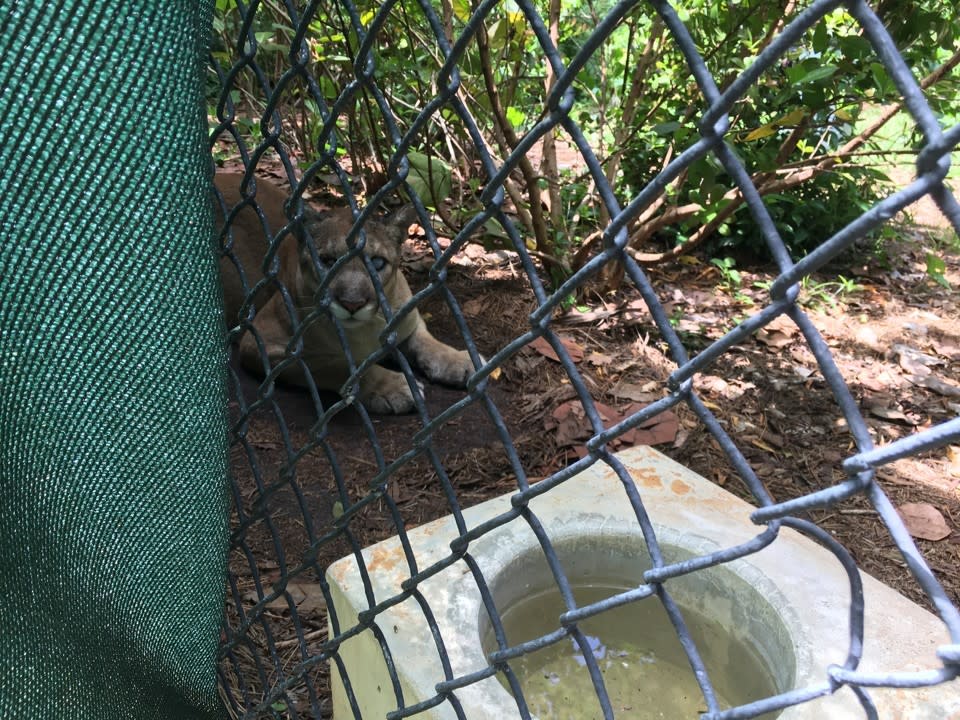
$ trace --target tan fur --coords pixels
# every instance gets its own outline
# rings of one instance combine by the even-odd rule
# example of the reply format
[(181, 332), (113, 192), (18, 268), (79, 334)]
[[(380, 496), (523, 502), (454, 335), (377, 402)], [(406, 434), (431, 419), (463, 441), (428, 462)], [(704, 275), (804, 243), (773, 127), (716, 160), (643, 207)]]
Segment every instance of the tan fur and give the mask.
[[(349, 366), (334, 325), (326, 311), (317, 308), (317, 294), (320, 281), (307, 242), (298, 241), (296, 230), (282, 237), (276, 254), (279, 261), (278, 280), (288, 289), (299, 321), (308, 320), (303, 333), (303, 358), (318, 388), (340, 392), (349, 375)], [(336, 315), (347, 339), (354, 362), (358, 364), (381, 347), (378, 338), (386, 324), (367, 268), (358, 256), (339, 264), (329, 282), (330, 313)], [(402, 350), (431, 381), (462, 387), (475, 369), (468, 355), (433, 338), (418, 311), (414, 308), (398, 326), (397, 337)], [(285, 358), (296, 326), (274, 282), (270, 287), (256, 295), (253, 305), (258, 309), (252, 323), (255, 333), (245, 332), (240, 341), (240, 359), (245, 367), (262, 375), (266, 370), (256, 340), (262, 341), (271, 368)], [(402, 244), (416, 215), (408, 206), (384, 220), (369, 220), (364, 226), (366, 237), (364, 252), (377, 266), (384, 293), (394, 312), (411, 298), (411, 291), (399, 267)], [(374, 364), (361, 376), (359, 398), (374, 413), (403, 413), (414, 409), (412, 390), (403, 374)], [(262, 264), (268, 244), (260, 217), (253, 208), (243, 208), (231, 222), (232, 251), (242, 265), (249, 289), (263, 277)], [(354, 222), (348, 209), (339, 209), (323, 217), (309, 212), (304, 224), (323, 264), (329, 267), (349, 250), (345, 239)], [(256, 200), (268, 224), (267, 231), (274, 236), (288, 223), (283, 208), (286, 197), (282, 190), (262, 179), (257, 180)], [(228, 327), (236, 326), (244, 298), (236, 267), (227, 255), (220, 261)], [(218, 174), (215, 178), (228, 212), (239, 203), (241, 174)], [(300, 365), (292, 362), (279, 375), (286, 382), (303, 385), (305, 381)]]

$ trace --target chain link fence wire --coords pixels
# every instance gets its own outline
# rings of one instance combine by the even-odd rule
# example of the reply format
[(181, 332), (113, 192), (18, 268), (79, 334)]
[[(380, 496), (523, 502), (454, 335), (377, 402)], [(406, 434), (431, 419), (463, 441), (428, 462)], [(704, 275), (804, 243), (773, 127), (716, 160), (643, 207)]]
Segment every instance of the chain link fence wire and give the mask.
[[(527, 523), (536, 534), (570, 609), (576, 607), (560, 562), (529, 503), (595, 463), (607, 463), (630, 489), (632, 480), (613, 452), (618, 440), (666, 410), (685, 408), (710, 432), (758, 507), (749, 518), (759, 527), (753, 540), (680, 562), (666, 562), (640, 492), (628, 494), (653, 564), (640, 590), (661, 598), (702, 688), (706, 719), (753, 717), (850, 687), (868, 718), (876, 717), (871, 688), (915, 688), (950, 682), (960, 673), (960, 614), (925, 561), (875, 476), (879, 467), (960, 440), (960, 417), (878, 447), (826, 341), (798, 301), (798, 283), (922, 197), (930, 196), (955, 230), (960, 230), (960, 206), (945, 182), (960, 126), (942, 128), (917, 80), (869, 3), (816, 0), (788, 18), (768, 45), (735, 77), (716, 80), (674, 5), (663, 0), (612, 3), (580, 47), (561, 52), (535, 2), (517, 0), (509, 20), (534, 36), (555, 79), (543, 107), (526, 109), (540, 118), (505, 152), (488, 144), (469, 107), (461, 73), (506, 15), (494, 0), (461, 7), (420, 2), (357, 5), (350, 1), (300, 3), (275, 1), (232, 4), (219, 18), (221, 39), (210, 64), (214, 154), (239, 156), (245, 174), (236, 206), (220, 198), (224, 254), (248, 294), (274, 291), (281, 296), (293, 330), (282, 362), (262, 357), (263, 378), (255, 380), (233, 363), (231, 407), (234, 505), (230, 585), (220, 664), (222, 694), (233, 717), (325, 717), (330, 714), (329, 673), (337, 673), (351, 699), (356, 683), (339, 656), (339, 645), (362, 632), (374, 632), (389, 668), (394, 668), (389, 643), (377, 623), (378, 614), (412, 596), (420, 603), (442, 659), (445, 643), (418, 585), (456, 562), (472, 569), (488, 608), (493, 600), (470, 553), (471, 541), (507, 523)], [(838, 8), (852, 15), (924, 137), (913, 180), (878, 202), (795, 261), (729, 137), (731, 110), (801, 39)], [(665, 581), (748, 556), (772, 542), (786, 525), (823, 544), (848, 573), (851, 593), (849, 654), (844, 664), (823, 668), (823, 683), (724, 710)], [(296, 391), (276, 381), (285, 370), (309, 367), (308, 327), (326, 316), (345, 342), (345, 328), (324, 302), (316, 309), (297, 307), (294, 289), (285, 287), (279, 261), (284, 242), (310, 235), (304, 196), (320, 186), (330, 189), (321, 201), (358, 208), (361, 225), (400, 196), (414, 203), (427, 255), (427, 279), (406, 306), (391, 307), (371, 260), (366, 261), (386, 318), (379, 348), (366, 357), (349, 356), (349, 379), (337, 394), (329, 394), (304, 372), (305, 389)], [(731, 177), (778, 269), (765, 306), (692, 355), (646, 274), (628, 247), (628, 228), (687, 168), (708, 155)], [(760, 330), (783, 316), (798, 327), (834, 399), (856, 449), (842, 463), (843, 480), (787, 501), (777, 503), (714, 411), (696, 390), (696, 378)], [(685, 62), (705, 108), (696, 124), (700, 135), (631, 198), (618, 196), (577, 119), (574, 81), (630, 12), (654, 13)], [(861, 673), (864, 614), (858, 571), (852, 557), (830, 534), (798, 516), (854, 498), (866, 498), (952, 639), (937, 652), (943, 667), (923, 672)], [(661, 395), (610, 426), (553, 322), (568, 298), (615, 264), (641, 298), (673, 367)], [(569, 139), (608, 218), (595, 254), (553, 290), (542, 279), (541, 259), (530, 247), (511, 195), (525, 159), (547, 134), (559, 131)], [(496, 377), (534, 341), (546, 341), (565, 373), (566, 396), (579, 402), (592, 430), (581, 457), (539, 479), (518, 447), (518, 428), (507, 421)], [(471, 333), (471, 316), (452, 288), (455, 262), (473, 237), (494, 227), (516, 259), (509, 282), (527, 285), (536, 305), (508, 341), (486, 344)], [(422, 385), (398, 347), (398, 332), (416, 307), (428, 306), (475, 368), (462, 391)], [(530, 717), (508, 660), (569, 635), (582, 647), (604, 717), (615, 716), (596, 662), (575, 622), (555, 634), (489, 654), (489, 666), (466, 677), (436, 677), (436, 697), (408, 706), (394, 672), (395, 709), (388, 718), (408, 717), (444, 703), (460, 717), (471, 717), (458, 699), (458, 688), (499, 672), (511, 679), (521, 717)], [(474, 206), (448, 240), (434, 229), (430, 209), (450, 213), (433, 200), (429, 143), (452, 143), (454, 124), (470, 141), (468, 162), (481, 180), (472, 186)], [(469, 527), (460, 511), (485, 495), (469, 485), (469, 452), (454, 452), (482, 428), (498, 449), (498, 463), (513, 486), (512, 509), (480, 527)], [(444, 561), (422, 568), (410, 550), (407, 529), (427, 519), (411, 511), (411, 492), (431, 493), (444, 512), (452, 514), (462, 534)], [(269, 249), (253, 272), (234, 251), (231, 223), (263, 197), (266, 172), (292, 189), (285, 217), (256, 216)], [(358, 399), (359, 377), (376, 363), (389, 362), (405, 376), (414, 401), (411, 416), (388, 417), (371, 413)], [(399, 535), (410, 571), (402, 594), (375, 599), (360, 548), (391, 534)], [(323, 571), (331, 561), (349, 553), (357, 559), (371, 605), (357, 622), (335, 616)], [(428, 101), (410, 108), (391, 90), (398, 68), (381, 66), (381, 48), (427, 47), (436, 68), (411, 63), (399, 71), (416, 77)], [(253, 302), (229, 320), (233, 344), (258, 335)], [(318, 237), (306, 241), (323, 290), (346, 265), (317, 254)], [(418, 34), (405, 37), (385, 29), (396, 17), (417, 17)], [(417, 491), (398, 479), (411, 469), (431, 482)], [(384, 158), (381, 172), (363, 177), (362, 165), (370, 157)], [(358, 256), (367, 233), (352, 233), (350, 257)], [(579, 609), (578, 619), (606, 611), (599, 603)], [(346, 45), (353, 54), (333, 56)]]

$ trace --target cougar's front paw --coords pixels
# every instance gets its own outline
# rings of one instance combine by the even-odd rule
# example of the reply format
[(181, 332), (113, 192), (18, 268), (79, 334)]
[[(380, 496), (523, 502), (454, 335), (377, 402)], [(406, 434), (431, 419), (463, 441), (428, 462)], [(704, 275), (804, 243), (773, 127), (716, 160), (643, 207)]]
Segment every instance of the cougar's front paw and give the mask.
[(445, 345), (437, 343), (440, 347), (434, 348), (434, 352), (417, 357), (418, 364), (426, 376), (433, 381), (457, 387), (465, 387), (467, 380), (475, 371), (473, 364), (467, 351), (459, 351)]
[[(413, 396), (405, 377), (402, 373), (376, 367), (371, 369), (375, 377), (367, 378), (361, 383), (362, 401), (366, 408), (372, 412), (380, 414), (402, 414), (410, 412), (414, 409), (415, 405)], [(418, 386), (422, 392), (422, 384), (418, 382)]]

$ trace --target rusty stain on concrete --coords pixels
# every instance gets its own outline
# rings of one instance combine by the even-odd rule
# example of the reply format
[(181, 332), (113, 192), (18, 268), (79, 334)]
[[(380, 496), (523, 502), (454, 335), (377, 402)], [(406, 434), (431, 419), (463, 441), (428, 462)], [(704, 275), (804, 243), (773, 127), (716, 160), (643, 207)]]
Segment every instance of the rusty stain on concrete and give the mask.
[(670, 487), (673, 492), (678, 495), (684, 495), (690, 492), (692, 488), (690, 485), (678, 479), (671, 483)]
[(399, 564), (405, 561), (402, 547), (399, 543), (395, 544), (380, 543), (370, 548), (369, 557), (366, 561), (366, 565), (369, 572), (385, 572), (393, 574), (397, 573)]
[(662, 481), (660, 475), (654, 470), (647, 468), (628, 467), (632, 478), (646, 488), (657, 488), (662, 487)]
[(347, 557), (330, 565), (327, 570), (327, 573), (331, 580), (340, 585), (347, 585), (347, 579), (352, 573), (352, 569), (348, 566)]

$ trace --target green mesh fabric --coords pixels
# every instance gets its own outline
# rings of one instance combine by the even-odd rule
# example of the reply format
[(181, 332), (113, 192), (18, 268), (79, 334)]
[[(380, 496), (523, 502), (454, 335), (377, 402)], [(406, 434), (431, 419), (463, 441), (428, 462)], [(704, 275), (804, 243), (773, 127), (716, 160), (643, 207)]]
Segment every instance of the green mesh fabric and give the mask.
[(0, 470), (0, 717), (23, 719), (221, 718), (214, 666), (222, 613), (227, 541), (226, 410), (222, 334), (209, 198), (202, 88), (211, 6), (203, 2), (0, 1)]

